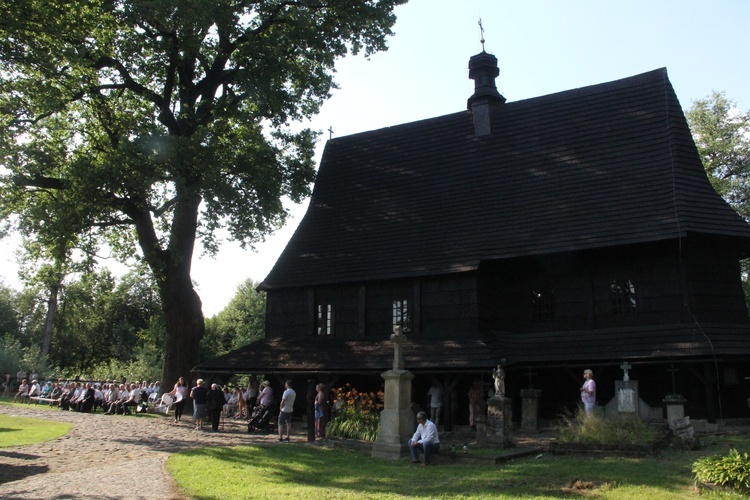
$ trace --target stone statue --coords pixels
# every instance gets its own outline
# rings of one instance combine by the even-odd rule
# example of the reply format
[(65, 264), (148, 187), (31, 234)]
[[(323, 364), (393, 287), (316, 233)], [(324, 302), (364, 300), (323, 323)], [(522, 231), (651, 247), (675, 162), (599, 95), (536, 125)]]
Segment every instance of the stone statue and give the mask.
[(501, 365), (499, 363), (493, 371), (493, 376), (495, 388), (495, 397), (500, 398), (504, 398), (505, 394), (505, 383), (504, 381), (505, 377), (505, 373)]

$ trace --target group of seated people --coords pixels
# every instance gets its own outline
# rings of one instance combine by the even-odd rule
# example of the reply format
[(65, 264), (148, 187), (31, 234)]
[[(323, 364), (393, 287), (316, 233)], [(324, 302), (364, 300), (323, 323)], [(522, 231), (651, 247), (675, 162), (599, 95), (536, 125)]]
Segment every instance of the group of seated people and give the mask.
[(244, 419), (249, 420), (252, 416), (253, 407), (259, 406), (264, 407), (269, 405), (274, 401), (273, 394), (269, 381), (265, 380), (259, 385), (256, 379), (251, 379), (250, 383), (246, 389), (238, 387), (233, 390), (224, 388), (226, 403), (223, 410), (223, 416), (227, 418)]
[(158, 381), (150, 384), (146, 381), (129, 383), (118, 383), (113, 381), (95, 382), (60, 381), (56, 382), (48, 381), (42, 386), (34, 379), (30, 385), (23, 379), (13, 401), (46, 402), (63, 410), (83, 412), (91, 412), (101, 407), (106, 414), (121, 414), (130, 413), (131, 408), (136, 411), (141, 407), (146, 405), (152, 393), (158, 394), (160, 389)]
[[(41, 384), (34, 378), (29, 385), (27, 379), (23, 379), (14, 398), (14, 402), (19, 400), (29, 402), (46, 402), (63, 410), (82, 412), (90, 412), (100, 408), (108, 415), (129, 413), (145, 406), (149, 400), (150, 394), (160, 394), (160, 382), (148, 383), (147, 381), (130, 383), (110, 381), (97, 382), (63, 381), (47, 381)], [(253, 379), (247, 389), (237, 387), (232, 390), (225, 386), (224, 390), (226, 403), (223, 409), (223, 416), (227, 418), (250, 419), (253, 407), (257, 404), (262, 406), (270, 404), (273, 400), (273, 393), (267, 380), (260, 384)]]

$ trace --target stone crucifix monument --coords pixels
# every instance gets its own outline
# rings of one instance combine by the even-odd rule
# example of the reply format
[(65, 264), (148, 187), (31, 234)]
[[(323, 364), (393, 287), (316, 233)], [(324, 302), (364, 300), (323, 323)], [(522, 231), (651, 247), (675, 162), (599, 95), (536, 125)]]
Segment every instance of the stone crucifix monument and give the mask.
[(406, 336), (402, 334), (401, 327), (396, 325), (391, 338), (394, 348), (393, 368), (381, 374), (385, 382), (384, 395), (384, 407), (380, 415), (380, 430), (372, 449), (372, 456), (391, 459), (398, 459), (409, 454), (407, 442), (413, 433), (415, 424), (413, 412), (410, 408), (411, 400), (411, 383), (414, 377), (412, 373), (404, 369), (403, 352), (403, 345), (406, 341)]

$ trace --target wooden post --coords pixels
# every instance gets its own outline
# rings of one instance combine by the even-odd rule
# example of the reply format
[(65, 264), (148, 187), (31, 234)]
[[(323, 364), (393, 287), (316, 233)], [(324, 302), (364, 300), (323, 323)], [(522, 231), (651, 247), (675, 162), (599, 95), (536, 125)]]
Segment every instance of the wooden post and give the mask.
[(307, 380), (307, 406), (306, 404), (307, 411), (307, 426), (308, 442), (315, 442), (315, 411), (314, 406), (315, 398), (317, 393), (316, 388), (316, 379), (312, 378)]

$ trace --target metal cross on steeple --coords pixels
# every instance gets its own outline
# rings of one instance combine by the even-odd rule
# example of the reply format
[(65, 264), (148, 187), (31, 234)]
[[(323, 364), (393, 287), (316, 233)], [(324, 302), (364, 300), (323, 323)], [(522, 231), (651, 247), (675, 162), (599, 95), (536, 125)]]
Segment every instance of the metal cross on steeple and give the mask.
[(484, 53), (485, 49), (485, 46), (484, 31), (481, 18), (480, 18), (478, 22), (478, 23), (480, 30), (480, 42), (482, 45), (482, 50)]
[(331, 125), (328, 130), (329, 134), (329, 140), (332, 139), (333, 130)]

